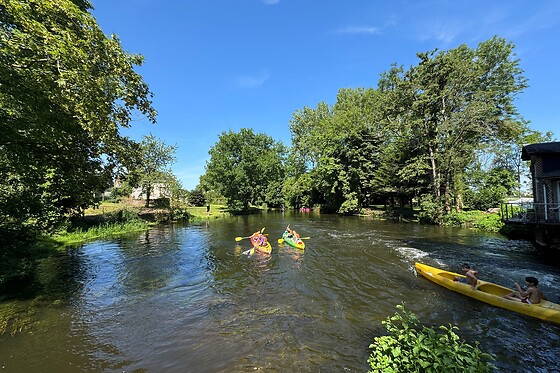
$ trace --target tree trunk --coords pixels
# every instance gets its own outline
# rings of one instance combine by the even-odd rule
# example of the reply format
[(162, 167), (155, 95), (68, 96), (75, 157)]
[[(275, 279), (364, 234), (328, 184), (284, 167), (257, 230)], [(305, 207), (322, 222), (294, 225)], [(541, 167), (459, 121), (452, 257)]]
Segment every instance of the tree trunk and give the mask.
[(147, 186), (145, 190), (146, 200), (145, 207), (147, 207), (147, 209), (150, 205), (150, 201), (152, 186), (151, 184), (147, 184)]
[(436, 165), (435, 155), (431, 144), (429, 144), (430, 161), (431, 165), (431, 174), (432, 188), (434, 199), (435, 200), (439, 200), (441, 194), (440, 191), (440, 186), (438, 174), (437, 163)]

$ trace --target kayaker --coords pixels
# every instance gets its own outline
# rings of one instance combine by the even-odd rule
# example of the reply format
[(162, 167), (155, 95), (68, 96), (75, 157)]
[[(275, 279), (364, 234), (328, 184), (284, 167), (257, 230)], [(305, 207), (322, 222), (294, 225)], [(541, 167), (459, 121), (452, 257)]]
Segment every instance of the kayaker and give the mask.
[(472, 269), (471, 268), (469, 264), (465, 263), (463, 264), (462, 265), (462, 269), (464, 273), (465, 271), (465, 277), (455, 276), (454, 279), (455, 282), (460, 282), (465, 283), (470, 285), (473, 290), (476, 290), (476, 286), (478, 282), (477, 275), (478, 277), (478, 272)]
[(290, 229), (289, 223), (286, 229), (287, 234), (288, 232), (288, 237), (291, 238), (296, 237), (294, 238), (299, 239), (300, 236), (299, 235), (295, 230)]
[(509, 294), (503, 297), (510, 300), (520, 301), (524, 303), (531, 304), (537, 304), (541, 302), (541, 300), (546, 299), (542, 292), (538, 287), (538, 279), (532, 276), (524, 277), (527, 284), (527, 289), (524, 291), (516, 281), (515, 284), (518, 290), (517, 292), (512, 292)]
[(256, 232), (252, 235), (252, 236), (255, 242), (260, 246), (265, 246), (267, 241), (267, 240), (266, 236), (261, 233), (262, 231), (263, 230)]

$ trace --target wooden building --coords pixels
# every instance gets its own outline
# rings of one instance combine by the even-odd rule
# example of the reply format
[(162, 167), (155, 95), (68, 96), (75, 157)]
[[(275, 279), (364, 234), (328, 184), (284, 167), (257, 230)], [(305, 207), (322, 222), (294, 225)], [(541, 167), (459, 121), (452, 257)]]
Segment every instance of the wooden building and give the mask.
[(527, 145), (522, 148), (522, 160), (531, 162), (530, 167), (532, 179), (533, 201), (533, 207), (536, 221), (547, 223), (560, 223), (559, 209), (560, 203), (560, 142), (550, 142)]
[(560, 248), (560, 142), (547, 142), (527, 145), (523, 147), (521, 157), (525, 161), (530, 161), (530, 167), (532, 183), (533, 200), (531, 202), (507, 203), (502, 206), (502, 215), (506, 224), (522, 224), (530, 227), (535, 242), (542, 246)]

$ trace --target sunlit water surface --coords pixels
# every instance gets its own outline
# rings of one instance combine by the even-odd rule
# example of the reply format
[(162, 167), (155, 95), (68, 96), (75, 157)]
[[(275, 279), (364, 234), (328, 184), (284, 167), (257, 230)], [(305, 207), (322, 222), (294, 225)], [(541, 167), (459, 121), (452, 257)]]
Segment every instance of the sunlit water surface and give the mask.
[[(256, 216), (234, 217), (200, 224), (159, 227), (138, 235), (88, 244), (41, 263), (42, 303), (34, 315), (36, 321), (31, 328), (13, 336), (7, 333), (0, 337), (0, 368), (6, 372), (251, 372), (364, 372), (368, 370), (369, 343), (385, 331), (380, 321), (395, 313), (397, 303), (417, 314), (423, 323), (431, 326), (454, 324), (459, 327), (459, 335), (471, 344), (478, 341), (482, 350), (495, 355), (498, 371), (541, 372), (560, 371), (560, 327), (488, 305), (452, 292), (415, 275), (414, 262), (418, 261), (458, 272), (462, 262), (471, 263), (479, 272), (480, 278), (511, 287), (528, 275), (537, 277), (550, 300), (560, 302), (560, 263), (535, 252), (529, 243), (463, 229), (455, 229), (318, 214), (269, 213)], [(247, 236), (264, 226), (273, 245), (272, 256), (243, 254), (250, 248), (249, 240), (235, 241), (235, 236)], [(304, 252), (276, 243), (287, 223), (303, 235), (311, 237)]]

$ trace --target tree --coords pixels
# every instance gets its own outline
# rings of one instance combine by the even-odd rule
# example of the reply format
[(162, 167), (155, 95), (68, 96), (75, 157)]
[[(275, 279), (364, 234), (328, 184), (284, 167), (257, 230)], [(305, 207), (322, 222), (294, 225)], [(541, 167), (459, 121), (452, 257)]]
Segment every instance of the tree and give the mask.
[(484, 171), (480, 165), (476, 165), (468, 170), (465, 174), (467, 179), (467, 184), (470, 188), (465, 191), (465, 204), (472, 209), (482, 210), (484, 211), (494, 207), (498, 207), (504, 200), (507, 195), (511, 195), (517, 186), (515, 174), (512, 170), (498, 166)]
[(147, 136), (144, 136), (138, 147), (138, 156), (137, 163), (131, 171), (129, 177), (133, 183), (141, 188), (143, 194), (146, 198), (146, 207), (150, 206), (151, 195), (156, 187), (170, 195), (174, 186), (179, 183), (169, 167), (176, 160), (175, 155), (177, 145), (167, 145), (162, 141), (151, 134)]
[(201, 182), (207, 190), (212, 190), (222, 195), (226, 198), (228, 206), (233, 209), (247, 210), (250, 204), (279, 203), (278, 198), (279, 184), (284, 178), (284, 164), (286, 149), (280, 142), (274, 142), (271, 137), (263, 134), (255, 134), (253, 130), (242, 128), (238, 134), (232, 131), (222, 132), (217, 143), (209, 151), (210, 159), (206, 165), (206, 172), (201, 178)]
[(94, 202), (94, 194), (109, 186), (116, 164), (128, 162), (134, 143), (120, 134), (118, 129), (129, 126), (133, 112), (138, 111), (154, 123), (156, 114), (151, 103), (151, 93), (134, 67), (142, 64), (143, 56), (124, 53), (117, 36), (106, 37), (90, 13), (91, 4), (84, 0), (2, 0), (0, 10), (0, 230), (16, 230), (25, 227), (40, 229), (52, 228), (68, 214), (77, 213)]
[(394, 101), (386, 110), (389, 123), (396, 123), (399, 130), (399, 136), (403, 135), (410, 140), (409, 148), (414, 150), (415, 155), (409, 162), (428, 165), (433, 202), (443, 205), (444, 212), (449, 212), (453, 206), (460, 207), (461, 190), (458, 186), (464, 170), (474, 159), (475, 152), (483, 146), (499, 139), (510, 141), (519, 133), (523, 123), (514, 105), (514, 99), (527, 85), (513, 51), (514, 46), (501, 38), (495, 37), (479, 44), (475, 50), (465, 45), (443, 52), (432, 51), (418, 54), (420, 62), (405, 72), (395, 67), (381, 79), (380, 86)]
[(384, 132), (380, 125), (377, 108), (379, 96), (375, 89), (339, 89), (336, 102), (331, 109), (324, 103), (319, 103), (316, 109), (306, 108), (295, 112), (289, 126), (292, 132), (292, 159), (302, 160), (305, 167), (300, 169), (300, 175), (295, 175), (296, 179), (306, 172), (311, 173), (315, 181), (314, 188), (319, 194), (319, 199), (324, 203), (323, 210), (347, 213), (359, 211), (371, 198), (371, 178), (378, 163), (379, 146), (383, 143)]
[(517, 185), (517, 193), (520, 198), (522, 195), (522, 188), (523, 180), (530, 180), (532, 176), (529, 169), (530, 162), (526, 162), (521, 159), (521, 154), (523, 146), (529, 144), (553, 141), (553, 132), (548, 132), (544, 134), (539, 131), (533, 130), (525, 127), (521, 133), (512, 141), (505, 142), (497, 141), (488, 147), (487, 151), (493, 155), (492, 162), (501, 168), (510, 170), (516, 175)]
[(199, 188), (197, 187), (189, 193), (188, 200), (189, 203), (194, 206), (198, 206), (198, 207), (206, 205), (207, 201), (203, 191)]

